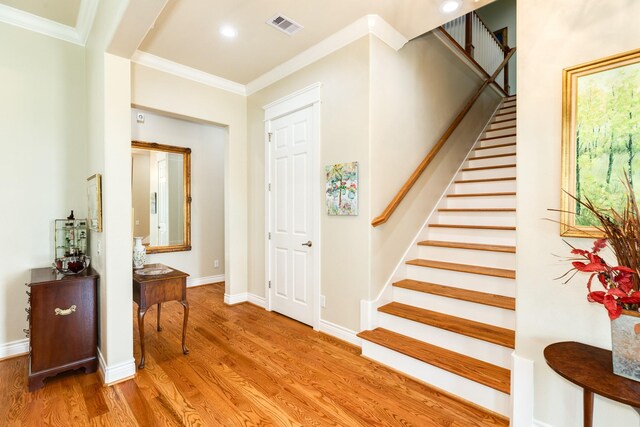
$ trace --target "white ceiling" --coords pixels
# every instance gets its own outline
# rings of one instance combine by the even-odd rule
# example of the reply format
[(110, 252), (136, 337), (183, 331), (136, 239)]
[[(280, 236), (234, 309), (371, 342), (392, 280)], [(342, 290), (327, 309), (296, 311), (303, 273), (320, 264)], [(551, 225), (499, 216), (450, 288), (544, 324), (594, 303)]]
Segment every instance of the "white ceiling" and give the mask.
[[(242, 84), (247, 84), (269, 71), (366, 15), (376, 13), (408, 39), (419, 36), (465, 12), (485, 5), (494, 0), (465, 0), (462, 8), (453, 15), (444, 15), (440, 10), (441, 0), (170, 0), (140, 46), (140, 50), (198, 70)], [(293, 36), (289, 36), (269, 26), (265, 22), (276, 14), (282, 14), (305, 27)], [(228, 39), (220, 35), (219, 30), (222, 25), (232, 25), (237, 29), (238, 35), (235, 39)]]
[[(225, 79), (228, 84), (242, 86), (261, 81), (263, 85), (270, 71), (368, 15), (378, 15), (409, 41), (460, 15), (488, 4), (495, 0), (462, 0), (462, 8), (448, 16), (439, 10), (443, 0), (169, 0), (138, 48), (141, 51), (187, 67), (206, 76)], [(0, 0), (0, 20), (79, 44), (84, 45), (93, 21), (98, 0)], [(291, 37), (267, 25), (266, 21), (277, 14), (282, 14), (302, 25), (303, 29)], [(157, 15), (148, 7), (156, 4), (161, 7), (165, 0), (130, 0), (144, 13), (150, 13), (148, 21)], [(233, 25), (239, 34), (233, 39), (224, 38), (218, 31), (222, 25)], [(142, 18), (137, 20), (137, 28), (144, 33), (148, 26)], [(39, 18), (34, 19), (16, 16), (13, 12)]]
[(82, 0), (0, 0), (1, 4), (30, 13), (37, 16), (71, 27), (75, 27)]

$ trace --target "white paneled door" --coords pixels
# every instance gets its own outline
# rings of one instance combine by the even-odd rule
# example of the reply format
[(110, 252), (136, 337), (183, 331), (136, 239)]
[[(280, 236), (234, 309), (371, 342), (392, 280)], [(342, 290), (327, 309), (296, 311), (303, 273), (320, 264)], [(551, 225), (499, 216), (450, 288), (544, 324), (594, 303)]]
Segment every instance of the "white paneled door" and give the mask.
[(312, 145), (313, 141), (312, 132), (313, 121), (312, 106), (270, 121), (271, 122), (270, 151), (270, 253), (271, 309), (306, 324), (313, 325), (314, 280), (313, 251), (318, 249), (313, 245), (314, 227), (312, 204)]

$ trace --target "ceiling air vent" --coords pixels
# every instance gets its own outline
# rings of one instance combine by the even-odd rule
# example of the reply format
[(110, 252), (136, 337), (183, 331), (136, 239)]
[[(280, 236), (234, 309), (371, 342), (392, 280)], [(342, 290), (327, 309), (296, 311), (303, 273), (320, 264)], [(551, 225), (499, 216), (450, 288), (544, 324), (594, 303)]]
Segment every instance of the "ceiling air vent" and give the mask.
[(294, 34), (303, 28), (301, 25), (286, 17), (282, 15), (278, 14), (273, 17), (266, 22), (268, 25), (272, 26), (288, 35), (292, 35)]

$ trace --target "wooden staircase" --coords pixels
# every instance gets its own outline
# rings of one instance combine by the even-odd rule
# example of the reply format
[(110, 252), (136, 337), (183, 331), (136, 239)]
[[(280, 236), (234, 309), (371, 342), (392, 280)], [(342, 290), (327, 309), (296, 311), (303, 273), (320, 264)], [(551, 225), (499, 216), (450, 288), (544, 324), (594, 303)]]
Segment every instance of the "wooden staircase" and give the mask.
[(504, 98), (498, 110), (470, 153), (440, 204), (421, 233), (422, 238), (404, 261), (402, 279), (393, 283), (393, 300), (378, 307), (374, 317), (377, 327), (357, 334), (363, 340), (362, 351), (364, 356), (378, 361), (506, 417), (510, 415), (510, 378), (511, 354), (515, 346), (515, 309), (516, 151), (516, 97)]

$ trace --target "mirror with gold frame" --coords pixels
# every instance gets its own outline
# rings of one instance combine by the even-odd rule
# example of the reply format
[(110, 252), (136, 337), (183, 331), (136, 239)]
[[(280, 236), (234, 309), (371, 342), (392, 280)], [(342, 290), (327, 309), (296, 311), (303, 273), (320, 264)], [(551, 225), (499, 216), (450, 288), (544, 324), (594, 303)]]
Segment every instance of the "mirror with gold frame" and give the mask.
[(147, 248), (147, 253), (159, 253), (191, 250), (191, 170), (190, 161), (191, 149), (187, 148), (160, 144), (151, 142), (132, 141), (132, 216), (134, 237), (143, 237), (143, 243)]

